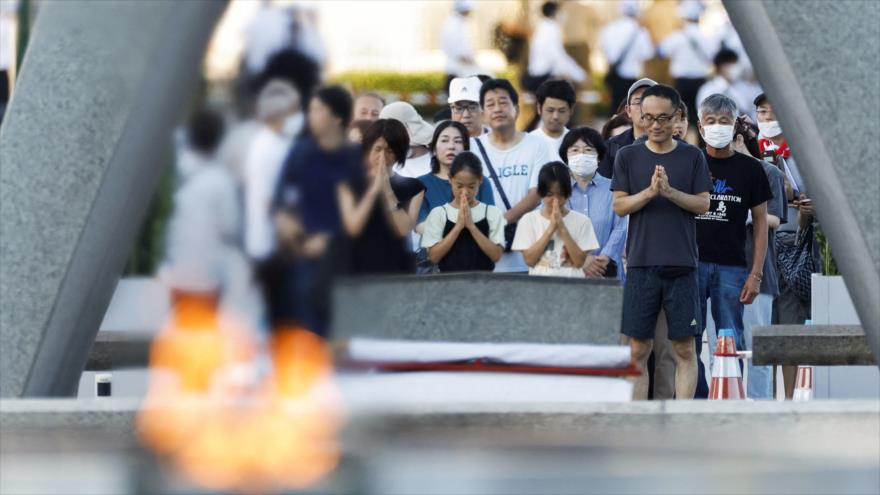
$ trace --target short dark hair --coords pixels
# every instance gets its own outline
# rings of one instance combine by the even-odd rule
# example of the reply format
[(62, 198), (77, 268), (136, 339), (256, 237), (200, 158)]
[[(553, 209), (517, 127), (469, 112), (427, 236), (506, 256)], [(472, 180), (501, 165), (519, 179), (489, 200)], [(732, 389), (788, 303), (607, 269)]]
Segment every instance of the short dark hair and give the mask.
[(446, 121), (451, 119), (451, 109), (447, 106), (443, 106), (433, 115), (432, 120), (435, 125), (441, 122)]
[(541, 10), (543, 16), (549, 18), (554, 17), (558, 10), (559, 6), (557, 2), (553, 1), (547, 1), (542, 5)]
[(682, 100), (679, 105), (678, 110), (681, 114), (682, 117), (686, 119), (688, 116), (688, 108), (685, 102)]
[(641, 96), (641, 105), (643, 105), (646, 99), (651, 96), (657, 97), (669, 100), (673, 109), (677, 112), (681, 103), (681, 98), (678, 92), (671, 86), (660, 84), (654, 86), (648, 87)]
[(483, 83), (480, 89), (480, 105), (484, 107), (484, 102), (486, 93), (493, 90), (503, 90), (507, 92), (514, 106), (518, 106), (518, 94), (517, 92), (509, 80), (501, 78), (494, 78), (488, 80)]
[(350, 94), (344, 87), (337, 85), (325, 86), (316, 90), (313, 97), (319, 100), (328, 107), (333, 115), (341, 119), (343, 128), (347, 128), (352, 119), (353, 105), (353, 100)]
[(611, 133), (617, 128), (623, 126), (632, 126), (632, 122), (626, 114), (616, 114), (603, 125), (601, 132), (601, 136), (606, 141), (612, 137)]
[(594, 129), (588, 126), (580, 126), (569, 131), (564, 137), (558, 151), (563, 162), (568, 165), (567, 150), (579, 140), (583, 141), (597, 150), (599, 162), (606, 156), (607, 148), (600, 133)]
[(216, 150), (223, 136), (225, 128), (225, 124), (222, 116), (214, 110), (204, 109), (196, 112), (191, 118), (188, 124), (187, 131), (187, 138), (190, 145), (196, 150), (203, 153), (210, 154)]
[(465, 151), (468, 151), (470, 145), (469, 132), (465, 126), (459, 122), (449, 120), (445, 120), (436, 125), (429, 149), (431, 153), (431, 167), (432, 173), (439, 173), (439, 162), (436, 157), (436, 147), (441, 133), (447, 128), (452, 127), (459, 131), (462, 137), (463, 146)]
[(460, 172), (466, 170), (481, 178), (483, 174), (482, 169), (482, 163), (479, 157), (472, 152), (468, 151), (463, 151), (457, 155), (450, 166), (449, 177), (452, 178)]
[(542, 83), (538, 88), (535, 93), (539, 107), (542, 106), (547, 98), (554, 98), (564, 101), (571, 107), (575, 106), (576, 96), (575, 89), (569, 81), (558, 80), (548, 80)]
[(571, 174), (570, 170), (566, 164), (560, 161), (553, 161), (543, 165), (539, 173), (537, 191), (542, 198), (547, 196), (553, 183), (558, 183), (563, 197), (567, 198), (571, 197), (572, 191), (571, 178)]
[(738, 62), (739, 58), (738, 54), (734, 51), (727, 48), (721, 48), (716, 54), (713, 59), (713, 63), (716, 68), (720, 67), (722, 65), (727, 64), (734, 63)]
[(402, 164), (406, 161), (406, 157), (409, 149), (410, 140), (406, 128), (400, 121), (393, 119), (378, 119), (371, 124), (364, 132), (362, 142), (363, 153), (367, 154), (375, 143), (380, 138), (384, 138), (395, 157), (396, 162)]
[(475, 76), (483, 83), (489, 80), (493, 77), (486, 74), (479, 74)]

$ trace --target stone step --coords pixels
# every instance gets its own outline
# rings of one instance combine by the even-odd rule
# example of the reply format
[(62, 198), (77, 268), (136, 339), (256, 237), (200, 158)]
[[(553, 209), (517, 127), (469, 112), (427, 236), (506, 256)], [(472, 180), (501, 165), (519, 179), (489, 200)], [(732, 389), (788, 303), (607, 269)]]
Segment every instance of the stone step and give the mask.
[(773, 325), (753, 327), (753, 363), (759, 365), (807, 365), (830, 366), (857, 365), (877, 365), (876, 361), (866, 339), (865, 332), (860, 326), (844, 325)]

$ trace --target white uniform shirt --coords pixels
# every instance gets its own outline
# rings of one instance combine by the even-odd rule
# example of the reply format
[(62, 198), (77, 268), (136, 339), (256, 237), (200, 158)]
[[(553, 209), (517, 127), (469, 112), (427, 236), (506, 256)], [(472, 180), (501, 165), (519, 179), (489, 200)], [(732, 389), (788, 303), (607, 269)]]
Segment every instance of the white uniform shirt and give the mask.
[(15, 25), (18, 6), (18, 0), (2, 0), (0, 3), (0, 70), (7, 70), (13, 65), (15, 58), (15, 53), (16, 41), (13, 35)]
[(246, 29), (245, 33), (246, 43), (244, 55), (246, 68), (253, 74), (261, 72), (272, 55), (276, 53), (290, 43), (291, 39), (290, 28), (292, 21), (291, 17), (279, 8), (271, 6), (261, 6)]
[(561, 29), (558, 23), (553, 20), (545, 18), (539, 22), (530, 42), (528, 73), (536, 77), (547, 75), (569, 79), (580, 84), (586, 79), (586, 73), (565, 51)]
[(181, 182), (173, 197), (174, 209), (168, 224), (165, 255), (160, 277), (171, 287), (183, 290), (201, 292), (214, 291), (224, 285), (228, 256), (236, 250), (240, 224), (240, 210), (234, 180), (225, 168), (209, 159), (190, 151), (184, 151), (179, 159), (178, 166)]
[(637, 79), (644, 73), (644, 62), (652, 58), (654, 54), (654, 48), (649, 33), (633, 18), (626, 16), (607, 25), (600, 33), (600, 46), (610, 66), (616, 62), (623, 54), (624, 50), (636, 31), (639, 31), (626, 55), (618, 66), (618, 73), (622, 78)]
[(697, 94), (696, 101), (698, 107), (708, 96), (715, 94), (722, 94), (727, 96), (733, 100), (737, 105), (740, 114), (748, 113), (752, 106), (753, 96), (750, 100), (750, 94), (743, 93), (743, 87), (736, 84), (732, 84), (719, 74), (714, 77), (701, 86)]
[(461, 63), (459, 59), (464, 58), (475, 59), (474, 51), (469, 40), (466, 23), (466, 18), (458, 13), (452, 13), (445, 21), (442, 27), (440, 35), (440, 46), (446, 57), (446, 73), (459, 77), (472, 75), (477, 73), (473, 65)]
[[(662, 41), (658, 48), (660, 55), (670, 60), (670, 75), (675, 78), (703, 78), (708, 76), (712, 69), (712, 61), (718, 50), (718, 43), (703, 35), (695, 23), (686, 23), (682, 30), (675, 31)], [(699, 53), (693, 46), (699, 47)], [(692, 44), (688, 39), (694, 40)]]
[(392, 171), (403, 177), (413, 178), (417, 178), (429, 173), (431, 173), (431, 153), (427, 153), (423, 155), (415, 158), (408, 158), (403, 166), (398, 163), (392, 166)]
[(276, 233), (271, 211), (271, 206), (281, 169), (292, 144), (291, 140), (264, 126), (256, 133), (246, 156), (244, 166), (245, 218), (245, 251), (253, 259), (260, 260), (265, 258), (273, 252), (276, 242)]
[[(483, 145), (509, 202), (512, 207), (516, 205), (525, 198), (531, 188), (536, 188), (538, 183), (538, 177), (541, 167), (548, 162), (556, 160), (543, 138), (530, 134), (525, 134), (520, 142), (511, 148), (503, 150), (497, 148), (491, 144), (489, 137), (485, 135), (477, 138)], [(496, 265), (494, 272), (526, 272), (528, 268), (523, 259), (521, 253), (511, 252), (506, 252)], [(487, 164), (483, 162), (484, 180), (489, 180), (492, 187), (496, 205), (503, 213), (508, 211), (493, 180)], [(473, 152), (483, 160), (477, 146)]]

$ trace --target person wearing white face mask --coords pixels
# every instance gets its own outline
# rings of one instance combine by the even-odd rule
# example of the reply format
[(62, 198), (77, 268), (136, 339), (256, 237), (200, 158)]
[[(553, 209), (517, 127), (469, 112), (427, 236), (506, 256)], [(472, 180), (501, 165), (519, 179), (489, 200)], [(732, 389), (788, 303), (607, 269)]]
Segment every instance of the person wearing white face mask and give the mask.
[(567, 208), (587, 216), (591, 221), (600, 247), (588, 253), (583, 268), (585, 276), (598, 278), (605, 277), (623, 279), (622, 253), (625, 248), (628, 218), (617, 216), (613, 209), (613, 195), (610, 189), (611, 180), (597, 173), (598, 164), (604, 157), (606, 149), (600, 134), (592, 128), (584, 126), (570, 130), (563, 139), (559, 149), (559, 154), (571, 171), (572, 193), (566, 204)]
[(257, 117), (262, 124), (256, 132), (247, 152), (243, 168), (245, 215), (245, 249), (250, 258), (258, 262), (266, 259), (274, 252), (276, 245), (276, 235), (270, 207), (284, 160), (296, 137), (301, 132), (304, 125), (304, 117), (302, 113), (299, 92), (289, 83), (279, 80), (271, 80), (260, 92), (257, 102)]
[[(704, 151), (713, 183), (709, 211), (697, 217), (696, 228), (699, 259), (699, 296), (705, 329), (706, 325), (707, 301), (711, 299), (712, 316), (717, 328), (734, 329), (738, 349), (744, 349), (743, 311), (744, 305), (751, 304), (759, 294), (768, 242), (767, 217), (767, 203), (772, 197), (769, 181), (760, 162), (752, 157), (734, 151), (732, 145), (738, 113), (736, 102), (723, 94), (712, 94), (702, 102), (698, 111), (698, 128), (707, 145)], [(746, 222), (750, 213), (752, 218), (754, 237), (751, 267), (747, 266), (745, 251), (747, 235)], [(709, 395), (704, 368), (698, 364), (698, 380), (696, 398), (704, 398)], [(715, 334), (709, 331), (709, 350), (714, 349)], [(702, 345), (702, 338), (696, 340), (698, 355)]]
[(742, 78), (744, 71), (744, 67), (740, 62), (739, 57), (736, 52), (723, 47), (714, 57), (713, 62), (715, 69), (715, 76), (700, 87), (696, 97), (697, 106), (705, 99), (712, 94), (723, 94), (736, 101), (739, 113), (750, 113), (751, 107), (751, 99), (756, 95), (743, 93), (743, 87), (737, 84)]

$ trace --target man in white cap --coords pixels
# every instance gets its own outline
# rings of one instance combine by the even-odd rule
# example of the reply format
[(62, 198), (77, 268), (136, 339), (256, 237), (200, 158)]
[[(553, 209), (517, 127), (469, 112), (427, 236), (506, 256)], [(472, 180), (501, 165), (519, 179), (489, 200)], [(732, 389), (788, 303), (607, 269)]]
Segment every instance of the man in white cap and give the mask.
[(598, 173), (607, 178), (612, 178), (614, 162), (617, 152), (620, 148), (632, 144), (646, 135), (646, 129), (642, 122), (641, 103), (641, 96), (647, 88), (658, 85), (655, 81), (647, 78), (643, 78), (635, 82), (629, 89), (626, 95), (626, 103), (625, 110), (632, 123), (632, 128), (616, 136), (611, 137), (605, 142), (607, 149), (604, 160), (599, 164)]
[(693, 123), (699, 121), (696, 112), (698, 105), (696, 99), (698, 90), (706, 81), (712, 69), (713, 59), (718, 50), (718, 43), (712, 40), (701, 32), (699, 26), (699, 19), (705, 8), (702, 2), (698, 0), (684, 0), (679, 3), (678, 13), (684, 22), (684, 26), (679, 30), (672, 33), (661, 42), (658, 48), (659, 55), (670, 60), (670, 74), (675, 80), (674, 86), (681, 96), (689, 111), (688, 120)]
[(434, 127), (422, 118), (411, 104), (404, 102), (394, 102), (384, 107), (379, 115), (379, 119), (394, 119), (403, 123), (407, 130), (410, 140), (410, 152), (404, 165), (395, 164), (394, 172), (404, 177), (417, 178), (431, 172), (429, 146), (432, 140)]
[(481, 136), (485, 131), (483, 124), (483, 114), (479, 99), (480, 88), (483, 82), (476, 76), (461, 78), (455, 78), (450, 82), (448, 102), (450, 106), (451, 120), (461, 123), (467, 128), (472, 139)]
[(649, 33), (638, 21), (639, 9), (638, 3), (634, 0), (621, 1), (620, 9), (622, 16), (602, 29), (599, 43), (609, 65), (609, 71), (606, 77), (612, 95), (611, 108), (613, 112), (624, 98), (628, 89), (644, 72), (644, 62), (654, 56), (654, 49)]
[(460, 77), (481, 72), (476, 65), (474, 51), (469, 39), (467, 31), (466, 20), (473, 8), (473, 2), (469, 0), (454, 0), (453, 11), (443, 24), (440, 35), (440, 46), (446, 57), (446, 74), (445, 87), (449, 87), (450, 81), (456, 77)]

